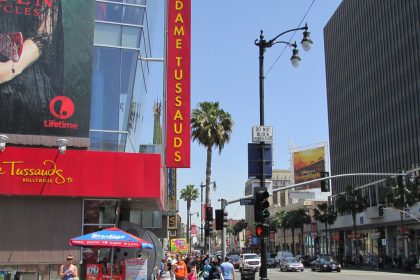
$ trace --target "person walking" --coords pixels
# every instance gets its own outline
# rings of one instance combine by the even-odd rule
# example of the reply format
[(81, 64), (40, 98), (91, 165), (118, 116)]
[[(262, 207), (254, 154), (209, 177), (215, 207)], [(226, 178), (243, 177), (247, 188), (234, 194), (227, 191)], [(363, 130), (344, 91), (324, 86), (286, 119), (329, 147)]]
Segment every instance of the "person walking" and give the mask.
[(222, 273), (224, 280), (235, 280), (234, 273), (234, 266), (229, 262), (229, 258), (227, 257), (225, 257), (224, 262), (220, 265), (220, 269)]
[(187, 267), (185, 263), (182, 259), (181, 255), (178, 255), (177, 257), (177, 261), (174, 268), (175, 276), (176, 280), (185, 280), (187, 277)]
[(215, 279), (221, 279), (221, 271), (219, 265), (219, 264), (216, 258), (212, 258), (210, 264), (211, 265), (210, 278), (208, 278), (212, 280)]
[(210, 273), (212, 269), (212, 266), (210, 264), (209, 259), (206, 259), (204, 263), (204, 265), (202, 269), (202, 276), (204, 280), (209, 280), (210, 278)]

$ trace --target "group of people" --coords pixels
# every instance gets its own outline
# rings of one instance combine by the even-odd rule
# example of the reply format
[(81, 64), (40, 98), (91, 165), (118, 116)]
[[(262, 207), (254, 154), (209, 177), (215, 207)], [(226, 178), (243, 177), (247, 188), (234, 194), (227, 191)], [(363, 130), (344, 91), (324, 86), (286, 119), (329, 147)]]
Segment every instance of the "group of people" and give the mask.
[(200, 256), (192, 256), (172, 255), (168, 253), (165, 258), (162, 259), (157, 277), (158, 280), (197, 280), (197, 278), (207, 280), (219, 279), (222, 280), (235, 280), (234, 272), (234, 268), (227, 256), (223, 262), (220, 258), (208, 256), (210, 255)]

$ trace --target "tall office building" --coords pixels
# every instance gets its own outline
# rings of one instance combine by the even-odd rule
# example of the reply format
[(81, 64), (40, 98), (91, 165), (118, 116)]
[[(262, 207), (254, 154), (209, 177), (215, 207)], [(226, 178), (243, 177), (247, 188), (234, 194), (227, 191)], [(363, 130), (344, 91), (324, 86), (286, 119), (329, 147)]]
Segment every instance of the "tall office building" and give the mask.
[[(376, 0), (366, 1), (344, 0), (324, 28), (330, 151), (331, 171), (332, 175), (351, 173), (396, 173), (401, 170), (410, 170), (420, 165), (420, 94), (420, 53), (420, 0), (399, 1), (395, 0)], [(332, 227), (333, 231), (332, 236), (333, 241), (332, 252), (340, 257), (351, 256), (357, 238), (360, 245), (357, 254), (367, 258), (368, 254), (388, 255), (395, 260), (400, 256), (418, 256), (420, 252), (420, 226), (408, 213), (403, 216), (408, 229), (408, 238), (402, 239), (401, 232), (406, 231), (400, 228), (400, 213), (396, 211), (387, 211), (382, 216), (378, 212), (379, 205), (386, 203), (383, 193), (384, 184), (374, 182), (384, 177), (368, 177), (356, 176), (333, 180), (332, 191), (332, 200), (334, 204), (335, 195), (343, 192), (347, 185), (361, 186), (362, 195), (368, 199), (369, 205), (365, 211), (356, 214), (356, 222), (359, 227), (357, 234), (352, 231), (353, 222), (349, 213), (341, 213)], [(404, 211), (419, 217), (419, 203)]]
[[(324, 29), (330, 147), (331, 169), (332, 174), (371, 172), (396, 172), (402, 169), (408, 170), (420, 163), (420, 96), (418, 90), (420, 86), (420, 25), (420, 0), (400, 1), (390, 0), (350, 1), (344, 0), (334, 14)], [(379, 178), (354, 177), (335, 180), (333, 192), (342, 192), (347, 184), (360, 185)]]
[[(1, 103), (4, 109), (0, 110), (0, 140), (7, 142), (0, 151), (0, 223), (2, 230), (0, 241), (0, 278), (56, 279), (58, 270), (68, 254), (72, 254), (80, 270), (80, 279), (86, 279), (87, 265), (113, 257), (117, 261), (127, 251), (129, 258), (137, 257), (139, 250), (123, 248), (110, 253), (110, 248), (81, 248), (69, 246), (69, 239), (110, 227), (119, 227), (152, 243), (157, 250), (143, 250), (142, 254), (147, 260), (149, 278), (160, 259), (162, 250), (159, 238), (167, 237), (166, 218), (162, 216), (166, 201), (165, 169), (161, 155), (162, 146), (148, 146), (147, 154), (140, 151), (143, 134), (153, 135), (153, 129), (146, 131), (142, 128), (144, 114), (153, 114), (152, 107), (146, 108), (151, 63), (140, 58), (151, 58), (154, 34), (161, 40), (160, 48), (152, 53), (164, 57), (164, 31), (152, 27), (155, 21), (164, 22), (164, 1), (130, 0), (67, 0), (45, 1), (7, 1), (0, 9), (0, 27), (4, 30), (19, 30), (10, 38), (18, 38), (13, 42), (18, 50), (21, 39), (35, 42), (33, 46), (39, 48), (39, 56), (29, 65), (20, 65), (18, 58), (0, 55), (2, 62), (14, 59), (13, 78), (8, 84), (0, 84)], [(162, 79), (163, 73), (159, 71), (158, 76)]]

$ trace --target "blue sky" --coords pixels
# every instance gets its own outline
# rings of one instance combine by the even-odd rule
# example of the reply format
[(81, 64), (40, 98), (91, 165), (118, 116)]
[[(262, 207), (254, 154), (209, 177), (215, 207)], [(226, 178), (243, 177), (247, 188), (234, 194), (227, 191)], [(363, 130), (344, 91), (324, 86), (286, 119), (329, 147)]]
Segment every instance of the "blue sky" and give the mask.
[[(259, 111), (258, 48), (253, 42), (258, 39), (262, 28), (266, 41), (284, 31), (298, 27), (304, 17), (303, 26), (307, 21), (314, 44), (310, 52), (306, 52), (299, 46), (299, 53), (302, 60), (299, 68), (295, 68), (290, 64), (291, 49), (279, 43), (265, 52), (265, 125), (273, 126), (274, 134), (273, 168), (290, 168), (289, 142), (299, 147), (328, 141), (328, 129), (323, 32), (324, 27), (340, 3), (340, 0), (262, 0), (258, 1), (230, 0), (192, 1), (191, 92), (191, 109), (196, 108), (198, 103), (204, 101), (218, 101), (223, 109), (231, 114), (235, 124), (233, 128), (232, 138), (220, 155), (214, 149), (212, 164), (212, 181), (217, 181), (217, 192), (211, 192), (212, 207), (220, 208), (219, 198), (230, 200), (244, 196), (244, 186), (247, 179), (247, 144), (252, 142), (252, 126), (259, 125)], [(178, 192), (188, 184), (193, 184), (199, 189), (200, 183), (205, 181), (206, 150), (194, 141), (191, 146), (191, 169), (178, 169)], [(150, 78), (150, 88), (145, 111), (144, 120), (145, 138), (140, 140), (144, 143), (151, 143), (153, 121), (151, 107), (157, 96), (162, 96), (162, 65), (156, 62), (152, 67)], [(236, 203), (227, 207), (230, 218), (239, 219), (244, 218), (244, 207)], [(153, 57), (163, 57), (163, 38), (159, 35), (153, 39)], [(180, 214), (185, 222), (186, 212), (186, 203), (180, 200), (179, 205)], [(192, 204), (191, 212), (200, 211), (200, 198)], [(291, 39), (299, 44), (302, 38), (302, 32), (298, 31)], [(161, 21), (156, 22), (155, 31), (162, 34), (163, 17)], [(293, 33), (289, 33), (279, 38), (288, 42)], [(191, 223), (200, 225), (200, 219), (193, 215)]]

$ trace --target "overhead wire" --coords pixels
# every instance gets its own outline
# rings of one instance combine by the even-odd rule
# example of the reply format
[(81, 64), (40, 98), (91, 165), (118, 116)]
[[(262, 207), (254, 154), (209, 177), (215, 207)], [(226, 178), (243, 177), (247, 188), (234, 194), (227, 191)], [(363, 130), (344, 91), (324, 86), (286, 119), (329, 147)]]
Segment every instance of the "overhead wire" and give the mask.
[[(266, 77), (274, 67), (284, 52), (285, 50), (289, 45), (285, 45), (285, 47), (284, 47), (279, 55), (269, 69), (265, 75)], [(316, 0), (313, 0), (303, 17), (298, 26), (298, 27), (302, 27), (301, 26), (305, 19), (312, 7), (315, 1)], [(297, 31), (294, 31), (291, 36), (289, 40), (286, 42), (290, 43), (292, 40), (294, 36)]]

